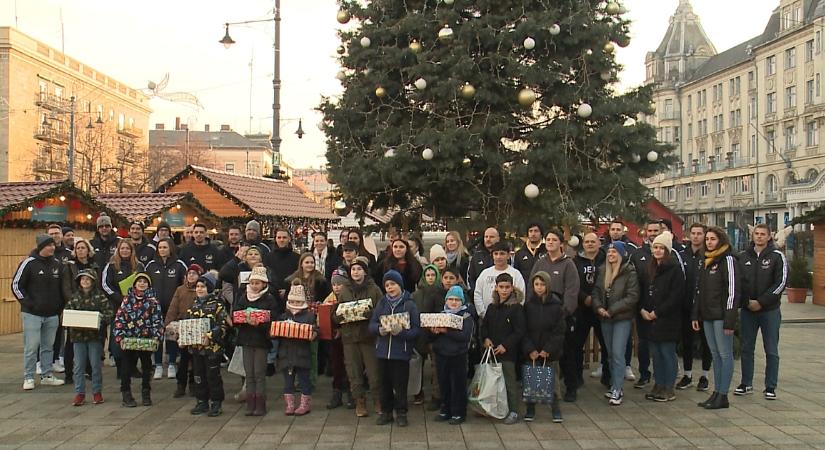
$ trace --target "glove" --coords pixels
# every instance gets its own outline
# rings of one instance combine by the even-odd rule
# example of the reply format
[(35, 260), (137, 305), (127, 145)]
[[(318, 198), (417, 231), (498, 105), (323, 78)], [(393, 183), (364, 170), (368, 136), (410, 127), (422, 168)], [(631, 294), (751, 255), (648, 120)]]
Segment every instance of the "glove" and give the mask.
[(390, 331), (392, 334), (393, 335), (397, 335), (401, 332), (403, 328), (402, 328), (401, 324), (397, 323), (395, 323), (391, 325)]
[(388, 333), (389, 335), (389, 330), (388, 330), (382, 326), (379, 326), (379, 334), (382, 336), (386, 336)]

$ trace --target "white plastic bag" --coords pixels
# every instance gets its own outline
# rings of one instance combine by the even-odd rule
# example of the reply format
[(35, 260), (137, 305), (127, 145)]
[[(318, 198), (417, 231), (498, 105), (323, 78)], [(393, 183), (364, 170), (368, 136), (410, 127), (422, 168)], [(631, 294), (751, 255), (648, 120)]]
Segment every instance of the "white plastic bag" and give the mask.
[(497, 419), (504, 419), (510, 410), (507, 401), (506, 388), (502, 366), (496, 359), (492, 349), (488, 347), (485, 351), (480, 362), (475, 368), (475, 373), (470, 385), (468, 393), (468, 402), (471, 407), (481, 413)]
[(409, 375), (407, 392), (411, 395), (415, 395), (422, 391), (422, 377), (423, 357), (414, 349), (409, 364)]
[(233, 355), (227, 368), (228, 372), (239, 375), (242, 377), (245, 377), (245, 370), (243, 362), (243, 346), (236, 346)]

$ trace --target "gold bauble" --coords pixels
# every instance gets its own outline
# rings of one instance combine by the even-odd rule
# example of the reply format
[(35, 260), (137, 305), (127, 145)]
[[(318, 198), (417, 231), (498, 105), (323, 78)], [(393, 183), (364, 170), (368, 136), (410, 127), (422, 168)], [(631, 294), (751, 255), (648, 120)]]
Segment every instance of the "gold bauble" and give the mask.
[(409, 50), (415, 54), (419, 53), (422, 49), (422, 47), (420, 43), (416, 40), (412, 40), (409, 45)]
[(474, 86), (473, 86), (469, 83), (465, 83), (462, 87), (460, 91), (462, 97), (466, 99), (470, 99), (474, 97), (476, 90)]
[(386, 96), (387, 93), (385, 88), (384, 88), (380, 86), (375, 89), (375, 94), (378, 98), (382, 98)]
[(619, 4), (613, 1), (609, 1), (606, 6), (606, 10), (607, 14), (614, 15), (619, 14), (620, 10), (620, 8)]
[(521, 90), (518, 94), (518, 103), (523, 107), (528, 107), (532, 105), (536, 100), (536, 96), (535, 92), (530, 89), (526, 88)]
[(607, 53), (613, 53), (615, 50), (615, 45), (611, 42), (609, 42), (604, 45), (604, 52)]
[(340, 24), (345, 24), (349, 22), (351, 17), (348, 11), (343, 10), (339, 10), (337, 14), (336, 19)]
[(340, 55), (344, 55), (346, 52), (346, 48), (343, 46), (339, 46), (336, 51)]

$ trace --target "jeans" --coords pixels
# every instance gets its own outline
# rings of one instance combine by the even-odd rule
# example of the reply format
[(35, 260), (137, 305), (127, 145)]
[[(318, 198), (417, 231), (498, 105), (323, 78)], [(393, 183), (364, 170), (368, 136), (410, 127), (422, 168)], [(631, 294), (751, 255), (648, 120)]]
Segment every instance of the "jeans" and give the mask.
[(73, 342), (74, 359), (73, 374), (76, 394), (85, 394), (85, 377), (84, 375), (87, 364), (91, 364), (92, 373), (91, 380), (93, 393), (100, 393), (102, 390), (102, 368), (103, 342), (98, 340), (83, 342)]
[(652, 354), (654, 375), (654, 384), (664, 387), (672, 388), (675, 382), (678, 371), (678, 367), (676, 350), (677, 342), (673, 341), (661, 342), (649, 341), (649, 346)]
[(741, 311), (741, 331), (742, 345), (741, 366), (742, 374), (741, 383), (749, 386), (753, 385), (754, 363), (754, 353), (757, 333), (761, 328), (764, 352), (766, 356), (765, 387), (774, 390), (778, 384), (779, 361), (779, 332), (781, 320), (781, 314), (780, 309), (754, 313), (744, 307)]
[(59, 323), (59, 315), (45, 317), (21, 312), (21, 318), (23, 326), (23, 344), (24, 350), (23, 355), (24, 375), (24, 379), (34, 379), (39, 347), (39, 355), (41, 362), (41, 373), (43, 377), (51, 376), (53, 371), (53, 350), (54, 342)]
[(626, 362), (624, 353), (626, 349), (626, 345), (632, 329), (632, 320), (628, 319), (626, 320), (606, 320), (602, 322), (602, 330), (610, 359), (611, 375), (612, 380), (611, 389), (615, 391), (622, 391), (623, 389)]
[(311, 380), (311, 369), (307, 368), (302, 368), (295, 367), (284, 369), (284, 388), (283, 393), (286, 395), (291, 395), (295, 393), (295, 379), (298, 378), (298, 387), (301, 394), (309, 396), (312, 395), (313, 387)]
[(435, 359), (439, 380), (442, 401), (440, 413), (452, 417), (465, 417), (467, 410), (467, 373), (468, 367), (467, 358), (467, 354), (452, 356), (443, 356), (435, 354)]
[(179, 352), (179, 348), (177, 342), (163, 339), (159, 343), (158, 350), (154, 354), (154, 364), (157, 366), (162, 365), (163, 357), (163, 347), (165, 342), (166, 349), (166, 353), (168, 357), (168, 365), (175, 365), (178, 357)]
[(733, 372), (734, 365), (733, 354), (733, 335), (725, 335), (724, 330), (724, 320), (703, 321), (704, 330), (713, 359), (714, 387), (714, 391), (720, 394), (727, 395), (730, 388)]

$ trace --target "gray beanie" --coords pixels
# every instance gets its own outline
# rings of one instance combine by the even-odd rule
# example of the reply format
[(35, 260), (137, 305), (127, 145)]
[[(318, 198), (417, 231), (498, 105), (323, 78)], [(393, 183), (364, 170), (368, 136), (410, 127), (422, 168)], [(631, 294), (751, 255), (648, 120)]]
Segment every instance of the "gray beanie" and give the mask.
[(110, 217), (104, 213), (101, 213), (96, 222), (97, 227), (100, 227), (105, 225), (112, 226), (112, 222)]
[(261, 231), (261, 227), (259, 222), (253, 219), (249, 221), (246, 225), (245, 229), (247, 230), (251, 229), (256, 231), (259, 235)]
[(40, 234), (36, 236), (36, 244), (38, 252), (48, 245), (56, 243), (53, 238), (47, 234)]

